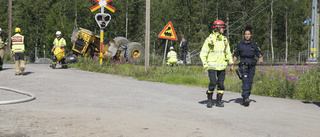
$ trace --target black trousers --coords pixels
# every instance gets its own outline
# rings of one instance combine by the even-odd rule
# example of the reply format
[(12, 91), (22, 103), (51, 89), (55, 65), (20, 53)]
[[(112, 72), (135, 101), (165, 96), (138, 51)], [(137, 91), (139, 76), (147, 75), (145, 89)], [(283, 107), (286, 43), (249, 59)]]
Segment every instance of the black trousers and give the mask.
[(218, 86), (218, 90), (223, 90), (226, 88), (224, 87), (225, 75), (226, 75), (225, 70), (215, 70), (209, 69), (208, 71), (209, 81), (210, 79), (208, 90), (210, 91), (214, 91), (214, 90), (216, 86), (217, 84)]
[(186, 50), (182, 50), (180, 55), (180, 59), (184, 61), (183, 62), (185, 65), (187, 63), (186, 60), (187, 51)]

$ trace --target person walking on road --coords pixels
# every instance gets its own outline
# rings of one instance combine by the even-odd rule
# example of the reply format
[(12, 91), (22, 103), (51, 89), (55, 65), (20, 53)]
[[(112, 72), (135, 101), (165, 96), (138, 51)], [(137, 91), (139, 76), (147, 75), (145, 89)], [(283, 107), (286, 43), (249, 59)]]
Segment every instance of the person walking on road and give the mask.
[(232, 55), (230, 51), (230, 47), (228, 41), (228, 40), (223, 34), (225, 30), (225, 24), (222, 20), (217, 20), (213, 22), (213, 33), (209, 35), (209, 36), (205, 41), (203, 45), (200, 53), (200, 57), (203, 64), (203, 67), (208, 70), (208, 74), (210, 82), (208, 87), (208, 91), (206, 92), (208, 100), (207, 103), (207, 107), (210, 108), (213, 106), (212, 101), (213, 92), (214, 92), (216, 85), (218, 85), (217, 92), (217, 97), (216, 106), (219, 107), (224, 107), (224, 105), (222, 101), (223, 94), (225, 89), (224, 84), (226, 72), (225, 71), (229, 61), (229, 64), (233, 64)]
[(2, 32), (2, 30), (0, 27), (0, 72), (3, 68), (3, 63), (4, 57), (4, 53), (7, 43), (7, 36), (6, 38)]
[[(259, 56), (259, 63), (263, 63), (263, 55), (257, 43), (252, 40), (251, 41), (252, 33), (252, 28), (251, 26), (247, 26), (244, 31), (244, 40), (238, 43), (234, 54), (234, 60), (233, 58), (234, 63), (238, 58), (240, 58), (239, 69), (242, 76), (242, 88), (243, 92), (242, 93), (243, 101), (243, 105), (245, 106), (249, 106), (250, 101), (249, 97), (251, 93), (251, 91), (253, 80), (255, 74), (255, 70), (256, 62), (255, 56)], [(233, 70), (234, 65), (232, 65), (230, 70)]]
[[(65, 49), (66, 43), (65, 39), (61, 37), (61, 31), (57, 31), (56, 33), (56, 37), (53, 42), (53, 46), (54, 45), (51, 51), (52, 52), (54, 52), (55, 48), (59, 47), (64, 53)], [(57, 60), (58, 61), (56, 56), (54, 56), (53, 60), (52, 65), (49, 66), (54, 69), (55, 69), (57, 64)], [(65, 58), (62, 58), (61, 60), (62, 68), (67, 69), (67, 66), (65, 62)]]
[(188, 48), (187, 44), (188, 46), (188, 44), (185, 38), (182, 38), (182, 40), (180, 44), (181, 50), (180, 59), (183, 60), (183, 64), (186, 65), (187, 63), (186, 59)]
[(170, 51), (168, 52), (167, 57), (168, 61), (167, 59), (167, 65), (172, 66), (174, 66), (177, 62), (177, 53), (175, 52), (173, 47), (170, 47)]
[(15, 67), (15, 75), (20, 75), (20, 70), (21, 72), (21, 74), (24, 75), (24, 71), (26, 67), (26, 58), (24, 52), (27, 45), (27, 43), (24, 36), (19, 33), (21, 33), (21, 29), (17, 27), (16, 29), (15, 27), (15, 35), (11, 37), (11, 50), (12, 48), (11, 55), (15, 56), (14, 57)]

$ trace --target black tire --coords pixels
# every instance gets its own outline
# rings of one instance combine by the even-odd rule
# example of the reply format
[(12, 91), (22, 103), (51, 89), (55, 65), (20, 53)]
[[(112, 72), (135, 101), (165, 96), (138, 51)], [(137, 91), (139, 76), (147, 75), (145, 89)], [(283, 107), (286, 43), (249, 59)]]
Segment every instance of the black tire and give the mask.
[(140, 43), (136, 42), (131, 42), (127, 44), (126, 57), (127, 59), (128, 57), (129, 61), (134, 60), (132, 61), (141, 62), (144, 60), (145, 52), (144, 48)]
[(76, 63), (78, 59), (76, 55), (70, 52), (70, 53), (67, 54), (65, 58), (66, 58), (66, 62), (67, 64)]
[(116, 37), (113, 39), (116, 43), (117, 44), (120, 46), (121, 45), (128, 45), (126, 44), (130, 43), (130, 41), (124, 37), (119, 36), (117, 37)]

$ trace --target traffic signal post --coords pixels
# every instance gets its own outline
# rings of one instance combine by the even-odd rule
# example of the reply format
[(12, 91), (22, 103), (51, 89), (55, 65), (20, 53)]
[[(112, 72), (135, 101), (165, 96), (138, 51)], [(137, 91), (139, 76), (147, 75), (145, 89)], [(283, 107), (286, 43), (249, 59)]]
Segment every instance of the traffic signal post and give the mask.
[(100, 28), (100, 65), (102, 65), (103, 57), (103, 38), (104, 28), (107, 26), (111, 19), (111, 16), (109, 14), (105, 13), (104, 12), (104, 8), (106, 8), (112, 12), (115, 12), (116, 9), (109, 5), (108, 4), (113, 0), (93, 0), (98, 3), (98, 4), (90, 8), (91, 12), (93, 12), (99, 8), (101, 8), (101, 13), (97, 13), (95, 16), (95, 19)]

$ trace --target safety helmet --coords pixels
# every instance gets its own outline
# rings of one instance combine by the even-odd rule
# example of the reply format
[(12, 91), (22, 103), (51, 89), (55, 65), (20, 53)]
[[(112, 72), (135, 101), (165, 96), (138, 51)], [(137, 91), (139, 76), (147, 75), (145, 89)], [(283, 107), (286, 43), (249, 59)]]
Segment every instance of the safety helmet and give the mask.
[(171, 50), (175, 49), (171, 46), (170, 49)]
[(213, 22), (213, 26), (211, 27), (216, 28), (225, 28), (226, 27), (224, 22), (220, 20), (216, 20)]
[(2, 31), (1, 27), (0, 29), (0, 33)]
[(56, 34), (57, 35), (61, 35), (61, 31), (57, 31)]
[(18, 33), (16, 32), (21, 32), (21, 30), (18, 26), (16, 29), (15, 27), (15, 32)]

